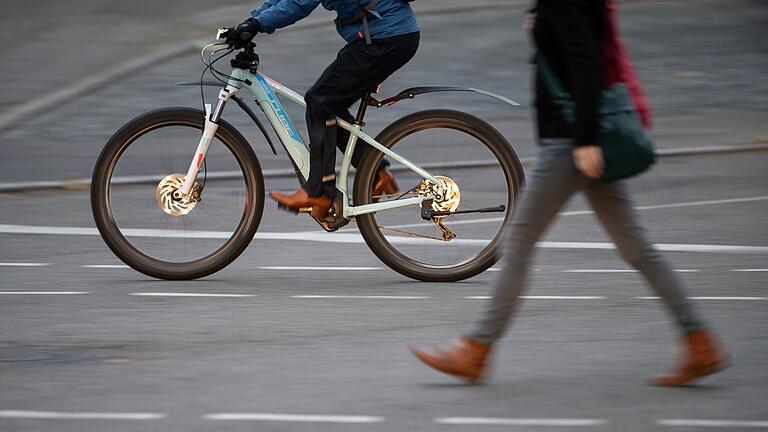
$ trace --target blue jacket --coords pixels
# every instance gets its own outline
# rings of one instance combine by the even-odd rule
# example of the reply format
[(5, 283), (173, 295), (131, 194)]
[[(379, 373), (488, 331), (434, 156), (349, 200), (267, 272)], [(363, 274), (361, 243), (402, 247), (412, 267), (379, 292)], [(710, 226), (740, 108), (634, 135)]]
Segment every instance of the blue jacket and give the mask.
[[(278, 29), (292, 24), (306, 17), (321, 3), (325, 9), (337, 12), (340, 19), (347, 19), (355, 15), (359, 12), (354, 0), (266, 0), (259, 8), (251, 12), (251, 16), (258, 21), (263, 32), (271, 33)], [(372, 39), (380, 39), (402, 35), (419, 31), (419, 27), (409, 3), (403, 0), (382, 0), (373, 8), (381, 17), (380, 19), (369, 12), (368, 17), (369, 27)], [(341, 37), (349, 43), (359, 38), (359, 34), (362, 30), (362, 23), (358, 22), (347, 26), (337, 26), (337, 30)], [(360, 2), (364, 7), (369, 1), (362, 0)]]

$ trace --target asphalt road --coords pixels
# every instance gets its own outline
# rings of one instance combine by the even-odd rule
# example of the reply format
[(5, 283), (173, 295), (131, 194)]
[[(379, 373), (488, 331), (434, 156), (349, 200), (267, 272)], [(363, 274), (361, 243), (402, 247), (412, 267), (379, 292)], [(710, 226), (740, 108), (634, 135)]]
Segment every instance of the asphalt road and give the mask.
[[(645, 377), (671, 368), (677, 356), (676, 334), (654, 293), (604, 244), (608, 241), (580, 196), (571, 201), (541, 244), (526, 299), (514, 325), (497, 349), (492, 378), (483, 386), (466, 386), (422, 366), (408, 353), (407, 344), (442, 344), (469, 329), (498, 274), (492, 270), (461, 283), (438, 284), (414, 282), (384, 267), (355, 234), (354, 224), (344, 229), (350, 243), (334, 243), (310, 218), (280, 213), (268, 202), (258, 236), (237, 262), (213, 276), (193, 282), (165, 282), (151, 279), (121, 265), (94, 231), (87, 190), (55, 190), (0, 194), (0, 431), (354, 431), (602, 430), (631, 431), (768, 428), (766, 281), (768, 270), (768, 152), (664, 158), (652, 172), (631, 182), (638, 208), (656, 243), (665, 250), (707, 319), (731, 351), (733, 367), (690, 388), (662, 389), (646, 386)], [(624, 28), (658, 113), (655, 135), (662, 148), (750, 142), (766, 134), (766, 83), (753, 78), (765, 73), (765, 6), (745, 0), (723, 13), (725, 1), (634, 1), (624, 4)], [(103, 141), (128, 118), (158, 105), (197, 105), (195, 89), (174, 89), (172, 82), (196, 78), (197, 59), (181, 56), (43, 114), (1, 135), (0, 183), (88, 176)], [(515, 32), (487, 33), (493, 28), (516, 26), (522, 3), (507, 7), (470, 13), (423, 16), (424, 36), (420, 57), (385, 85), (385, 94), (415, 84), (475, 85), (528, 102), (525, 38)], [(329, 27), (279, 33), (260, 47), (265, 70), (300, 92), (307, 88), (340, 44)], [(534, 156), (528, 108), (509, 111), (490, 101), (446, 95), (419, 99), (370, 116), (372, 132), (396, 118), (420, 108), (459, 107), (485, 117), (504, 133), (521, 156)], [(233, 121), (247, 132), (265, 168), (288, 168), (283, 157), (271, 157), (253, 129), (231, 112)], [(294, 189), (295, 179), (270, 178), (266, 189)], [(104, 8), (103, 13), (129, 21), (137, 16)], [(169, 16), (174, 9), (157, 4), (155, 19)], [(175, 24), (201, 21), (188, 14), (176, 18)], [(61, 69), (76, 78), (81, 64)], [(114, 36), (139, 45), (128, 31)], [(455, 37), (457, 22), (464, 28), (463, 38)], [(301, 52), (302, 67), (296, 67), (294, 52)], [(99, 6), (82, 0), (90, 14)], [(481, 181), (490, 174), (478, 171), (473, 179)], [(424, 149), (440, 155), (438, 143)], [(43, 86), (44, 74), (29, 76)]]
[[(13, 234), (19, 227), (90, 227), (86, 193), (79, 191), (5, 195), (0, 218), (2, 292), (70, 292), (82, 294), (2, 294), (0, 328), (5, 329), (0, 347), (0, 430), (34, 430), (478, 430), (479, 425), (447, 426), (433, 422), (444, 417), (600, 420), (603, 430), (658, 430), (664, 419), (765, 420), (766, 305), (765, 282), (768, 225), (760, 216), (768, 210), (764, 153), (666, 160), (634, 185), (637, 201), (657, 243), (690, 250), (697, 244), (705, 251), (668, 253), (691, 290), (712, 326), (719, 331), (733, 354), (733, 368), (688, 389), (647, 388), (644, 377), (672, 366), (676, 353), (675, 335), (657, 301), (639, 298), (654, 295), (611, 251), (586, 249), (587, 245), (607, 241), (590, 215), (564, 215), (545, 240), (552, 242), (577, 242), (575, 246), (541, 248), (529, 296), (573, 296), (577, 298), (527, 300), (513, 329), (499, 346), (494, 376), (486, 386), (463, 386), (418, 364), (405, 349), (409, 343), (443, 343), (467, 329), (484, 301), (467, 297), (487, 295), (494, 271), (461, 283), (437, 284), (413, 282), (382, 266), (362, 243), (333, 244), (321, 236), (309, 241), (256, 239), (236, 263), (209, 278), (188, 283), (154, 281), (120, 265), (96, 235)], [(41, 420), (11, 410), (53, 411), (57, 413), (148, 413), (163, 416), (153, 420)], [(317, 232), (313, 221), (281, 213), (268, 205), (261, 233)], [(224, 413), (373, 416), (374, 420), (351, 417), (297, 421), (225, 420), (207, 416)], [(711, 250), (718, 245), (758, 246), (753, 251), (724, 253)], [(235, 295), (240, 297), (172, 297), (164, 293)], [(579, 198), (563, 210), (570, 213), (586, 210)], [(319, 420), (373, 421), (377, 423), (326, 423)], [(326, 270), (305, 270), (307, 266), (331, 267)], [(271, 186), (289, 188), (288, 181)], [(302, 296), (343, 296), (308, 299)]]

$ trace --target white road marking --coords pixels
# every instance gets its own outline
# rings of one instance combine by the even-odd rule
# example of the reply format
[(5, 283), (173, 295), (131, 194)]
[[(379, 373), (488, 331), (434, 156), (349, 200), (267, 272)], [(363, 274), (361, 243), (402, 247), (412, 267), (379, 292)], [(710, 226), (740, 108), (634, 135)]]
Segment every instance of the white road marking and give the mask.
[(458, 425), (495, 426), (537, 426), (560, 427), (597, 426), (606, 424), (608, 420), (602, 419), (545, 418), (503, 418), (481, 417), (445, 417), (443, 418), (436, 418), (432, 421), (437, 424)]
[(130, 267), (126, 265), (114, 264), (110, 264), (108, 265), (82, 265), (78, 267), (85, 268), (107, 269), (119, 269), (130, 268)]
[(659, 209), (685, 207), (701, 206), (725, 204), (749, 202), (768, 200), (768, 196), (755, 196), (751, 197), (737, 198), (728, 199), (687, 202), (667, 204), (642, 206), (634, 207), (638, 210), (646, 210)]
[(384, 270), (384, 267), (322, 267), (300, 266), (260, 266), (259, 269), (266, 270), (286, 270), (309, 271), (361, 271)]
[[(756, 253), (763, 254), (768, 253), (768, 247), (758, 246), (720, 245), (700, 244), (656, 244), (654, 245), (659, 251), (678, 252), (729, 253)], [(607, 250), (615, 250), (615, 244), (606, 242), (562, 242), (542, 241), (536, 245), (540, 248), (563, 249), (584, 249)]]
[[(331, 233), (317, 232), (312, 232), (257, 232), (255, 238), (269, 240), (311, 241), (331, 243), (346, 243), (361, 244), (365, 242), (360, 234)], [(655, 244), (656, 248), (662, 251), (681, 252), (724, 253), (741, 253), (768, 254), (768, 247), (762, 246), (691, 244)], [(130, 237), (179, 238), (206, 239), (228, 239), (231, 233), (222, 231), (200, 231), (178, 230), (144, 229), (124, 229), (123, 234)], [(0, 225), (0, 233), (13, 234), (81, 235), (98, 236), (98, 232), (95, 228), (63, 227), (13, 225)], [(614, 250), (616, 245), (606, 242), (570, 242), (542, 241), (537, 244), (538, 248), (559, 249), (575, 249)], [(424, 239), (407, 237), (390, 237), (389, 242), (395, 244), (410, 244), (417, 245), (430, 244), (434, 245), (436, 241)], [(450, 242), (441, 244), (449, 246), (486, 246), (490, 240), (482, 239), (455, 239)]]
[[(640, 206), (636, 206), (634, 210), (650, 210), (671, 208), (714, 205), (735, 203), (750, 202), (768, 200), (768, 196), (756, 196), (750, 197), (728, 199), (699, 201), (654, 205)], [(444, 221), (447, 226), (470, 224), (490, 223), (503, 221), (504, 217), (495, 217), (493, 218), (484, 218), (464, 220), (452, 221), (449, 219)], [(567, 216), (590, 215), (595, 213), (590, 210), (583, 210), (579, 211), (558, 212), (558, 216)], [(390, 226), (393, 228), (402, 228), (428, 226), (432, 222), (426, 221), (421, 223), (404, 224)]]
[[(555, 296), (551, 295), (543, 296), (542, 295), (536, 296), (533, 295), (529, 296), (518, 296), (522, 299), (541, 300), (593, 300), (606, 299), (606, 296)], [(493, 296), (466, 296), (465, 299), (491, 299)]]
[[(562, 273), (637, 273), (640, 271), (633, 269), (572, 269), (568, 270), (561, 270)], [(700, 272), (700, 270), (696, 269), (674, 269), (675, 272), (685, 273)]]
[(212, 293), (194, 293), (172, 292), (136, 292), (129, 295), (136, 296), (161, 297), (211, 297), (234, 298), (255, 297), (255, 295), (249, 294), (234, 294)]
[(106, 412), (65, 412), (43, 411), (11, 410), (2, 410), (0, 413), (0, 418), (44, 419), (56, 419), (89, 420), (97, 419), (106, 420), (157, 420), (165, 418), (167, 415), (163, 413), (128, 413)]
[(768, 269), (760, 268), (762, 269), (733, 269), (730, 271), (737, 272), (768, 272)]
[(662, 420), (658, 420), (657, 424), (664, 426), (700, 427), (724, 427), (747, 428), (768, 428), (768, 421), (757, 421), (735, 420), (714, 420), (692, 419), (664, 419)]
[(636, 273), (639, 271), (632, 269), (573, 269), (569, 270), (562, 270), (561, 273)]
[(90, 294), (90, 292), (78, 291), (0, 291), (0, 295), (81, 295)]
[(257, 413), (216, 413), (214, 414), (207, 414), (202, 417), (206, 420), (229, 421), (258, 421), (281, 422), (298, 422), (323, 423), (369, 424), (374, 423), (380, 423), (385, 421), (385, 417), (375, 416), (347, 415), (317, 415), (295, 414)]
[(20, 263), (22, 262), (17, 263), (11, 262), (2, 262), (4, 263), (0, 263), (0, 267), (41, 267), (50, 266), (50, 263)]
[[(705, 301), (710, 300), (719, 301), (717, 300), (728, 301), (763, 301), (768, 300), (768, 297), (755, 297), (733, 296), (695, 296), (693, 297), (688, 297), (688, 299), (695, 300), (700, 300)], [(644, 296), (642, 297), (635, 297), (635, 299), (650, 300), (658, 300), (662, 297), (654, 296)]]
[(304, 299), (391, 299), (400, 300), (423, 299), (428, 299), (432, 297), (427, 296), (406, 296), (384, 295), (292, 295), (291, 298)]

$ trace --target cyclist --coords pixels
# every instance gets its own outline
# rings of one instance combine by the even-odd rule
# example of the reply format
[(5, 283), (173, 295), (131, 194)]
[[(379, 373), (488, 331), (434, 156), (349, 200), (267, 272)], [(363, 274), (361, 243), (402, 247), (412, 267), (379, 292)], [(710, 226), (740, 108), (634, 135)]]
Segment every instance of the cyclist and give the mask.
[[(269, 195), (281, 204), (290, 208), (312, 207), (312, 216), (321, 220), (327, 213), (335, 196), (335, 169), (336, 147), (344, 151), (350, 133), (336, 126), (336, 116), (352, 123), (354, 119), (348, 110), (350, 106), (404, 65), (415, 55), (419, 42), (420, 28), (407, 0), (332, 0), (266, 0), (249, 18), (228, 32), (227, 41), (237, 48), (244, 46), (258, 33), (273, 33), (276, 29), (288, 26), (307, 16), (321, 3), (325, 9), (337, 12), (336, 24), (338, 33), (348, 43), (339, 52), (337, 57), (327, 68), (306, 94), (306, 114), (310, 143), (310, 176), (302, 187), (290, 195), (274, 191)], [(372, 195), (390, 194), (398, 192), (397, 182), (387, 168), (389, 162), (383, 159)], [(354, 151), (352, 162), (355, 167), (360, 160), (366, 146), (360, 144)]]

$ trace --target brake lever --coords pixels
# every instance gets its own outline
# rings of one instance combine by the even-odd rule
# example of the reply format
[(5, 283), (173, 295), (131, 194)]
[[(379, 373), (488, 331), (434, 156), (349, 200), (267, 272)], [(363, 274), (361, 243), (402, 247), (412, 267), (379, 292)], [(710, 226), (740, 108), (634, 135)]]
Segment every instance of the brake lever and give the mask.
[(226, 27), (222, 27), (218, 29), (216, 36), (216, 40), (226, 40), (229, 34), (230, 30), (230, 28)]

